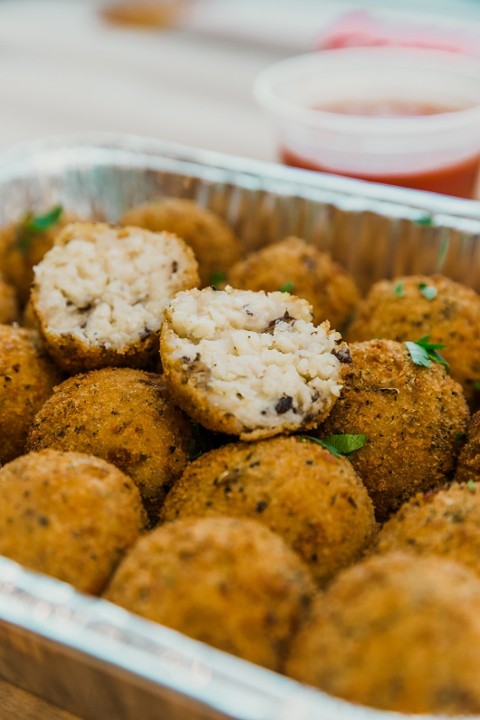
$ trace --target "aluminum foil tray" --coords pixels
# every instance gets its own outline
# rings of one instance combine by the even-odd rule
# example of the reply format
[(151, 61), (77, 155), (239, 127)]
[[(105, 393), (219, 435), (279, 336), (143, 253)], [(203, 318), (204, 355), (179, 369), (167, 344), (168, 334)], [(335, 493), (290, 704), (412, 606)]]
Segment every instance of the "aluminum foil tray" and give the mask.
[[(307, 238), (342, 262), (354, 275), (363, 289), (378, 278), (400, 274), (442, 272), (480, 290), (480, 203), (381, 186), (174, 146), (142, 138), (110, 135), (52, 139), (14, 148), (0, 155), (0, 225), (14, 219), (27, 208), (42, 209), (57, 202), (80, 216), (116, 221), (126, 207), (159, 195), (188, 197), (224, 216), (250, 250), (292, 233)], [(28, 571), (8, 559), (0, 558), (0, 677), (88, 720), (393, 720), (408, 717), (352, 705), (197, 642), (168, 629), (135, 616), (103, 600), (81, 594), (66, 583)]]

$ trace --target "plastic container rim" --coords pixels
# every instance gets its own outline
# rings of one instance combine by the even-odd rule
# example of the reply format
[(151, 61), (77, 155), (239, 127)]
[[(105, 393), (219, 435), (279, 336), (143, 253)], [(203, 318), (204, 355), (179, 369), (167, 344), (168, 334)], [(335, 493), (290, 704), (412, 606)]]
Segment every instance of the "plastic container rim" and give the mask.
[[(374, 135), (429, 135), (433, 132), (459, 131), (476, 125), (480, 145), (480, 58), (443, 51), (419, 48), (378, 47), (345, 48), (313, 52), (295, 56), (277, 62), (261, 71), (254, 81), (253, 92), (258, 104), (279, 120), (288, 121), (313, 129), (320, 129), (335, 133), (348, 133), (359, 136)], [(433, 64), (442, 63), (443, 69), (448, 64), (450, 70), (465, 76), (465, 69), (472, 78), (478, 77), (479, 93), (478, 104), (468, 108), (423, 116), (391, 118), (341, 114), (312, 108), (280, 97), (275, 89), (275, 84), (285, 80), (291, 80), (315, 69), (322, 70), (326, 64), (334, 63), (335, 59), (372, 62), (372, 69), (386, 63), (411, 62), (415, 60), (421, 63), (428, 59), (432, 71), (438, 74), (443, 70)]]

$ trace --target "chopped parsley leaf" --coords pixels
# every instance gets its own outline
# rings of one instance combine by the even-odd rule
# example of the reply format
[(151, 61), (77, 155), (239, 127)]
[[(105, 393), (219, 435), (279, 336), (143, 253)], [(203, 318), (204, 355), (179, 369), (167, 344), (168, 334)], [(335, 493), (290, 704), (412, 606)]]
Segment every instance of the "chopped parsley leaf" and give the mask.
[(436, 298), (437, 294), (437, 288), (424, 282), (420, 282), (418, 286), (421, 293), (426, 299), (430, 301)]
[(63, 212), (63, 207), (60, 205), (54, 205), (51, 209), (40, 215), (35, 215), (31, 212), (26, 213), (18, 225), (16, 237), (16, 243), (19, 250), (24, 253), (27, 252), (33, 241), (36, 236), (47, 231), (59, 221)]
[(224, 283), (226, 279), (226, 275), (224, 272), (220, 271), (215, 271), (211, 273), (210, 286), (216, 289), (220, 289), (220, 286)]
[(476, 489), (476, 485), (475, 483), (471, 478), (466, 484), (470, 491), (475, 491)]
[(405, 295), (405, 289), (404, 284), (402, 281), (398, 281), (394, 287), (394, 294), (398, 297), (404, 297)]
[(290, 293), (294, 290), (295, 284), (291, 281), (289, 281), (284, 283), (278, 288), (280, 292), (285, 292)]
[(473, 384), (475, 390), (480, 390), (480, 381), (475, 381)]
[(439, 363), (445, 366), (447, 372), (449, 368), (447, 361), (436, 351), (445, 348), (444, 344), (429, 343), (429, 336), (425, 336), (417, 341), (407, 341), (404, 343), (407, 348), (414, 363), (426, 367), (430, 367), (432, 361)]
[(432, 226), (433, 222), (433, 217), (429, 214), (425, 214), (414, 221), (417, 225), (421, 226), (425, 226), (427, 227)]
[(302, 435), (302, 439), (312, 441), (320, 445), (328, 450), (337, 457), (346, 456), (361, 448), (366, 444), (367, 436), (363, 434), (338, 434), (320, 438), (306, 435)]

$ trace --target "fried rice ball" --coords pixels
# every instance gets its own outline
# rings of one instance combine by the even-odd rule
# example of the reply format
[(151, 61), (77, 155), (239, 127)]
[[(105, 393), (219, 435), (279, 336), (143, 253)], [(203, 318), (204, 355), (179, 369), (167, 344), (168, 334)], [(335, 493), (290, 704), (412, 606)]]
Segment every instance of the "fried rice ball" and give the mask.
[(54, 206), (41, 215), (35, 215), (32, 211), (28, 211), (15, 221), (0, 230), (0, 268), (5, 275), (8, 282), (15, 286), (21, 306), (25, 305), (29, 299), (31, 286), (33, 279), (33, 267), (38, 264), (47, 251), (53, 246), (59, 233), (68, 223), (73, 221), (73, 215), (66, 213), (61, 206)]
[(164, 198), (147, 202), (127, 211), (121, 219), (122, 224), (142, 227), (155, 232), (164, 231), (176, 234), (184, 240), (193, 250), (199, 266), (200, 283), (202, 287), (214, 284), (217, 274), (223, 275), (241, 256), (241, 247), (239, 241), (225, 222), (217, 215), (211, 211), (201, 207), (191, 200), (175, 198)]
[(475, 382), (480, 380), (480, 297), (473, 289), (440, 275), (426, 276), (418, 275), (380, 281), (373, 285), (368, 295), (357, 307), (356, 316), (346, 333), (348, 341), (361, 341), (379, 337), (401, 341), (415, 341), (428, 335), (430, 342), (446, 345), (440, 352), (450, 366), (450, 374), (462, 385), (467, 400), (471, 403), (476, 393)]
[(336, 457), (324, 448), (313, 442), (296, 437), (278, 437), (249, 443), (233, 443), (204, 454), (187, 466), (182, 476), (171, 489), (161, 510), (160, 518), (165, 521), (192, 516), (197, 517), (223, 515), (256, 518), (278, 534), (304, 559), (317, 583), (324, 584), (339, 570), (356, 560), (376, 529), (372, 503), (365, 488), (346, 458)]
[(139, 540), (126, 556), (114, 575), (105, 595), (107, 599), (151, 620), (161, 623), (203, 642), (274, 670), (280, 669), (288, 644), (311, 600), (314, 587), (308, 572), (299, 557), (274, 533), (256, 521), (222, 517), (182, 520), (160, 526)]
[(480, 481), (480, 410), (472, 415), (469, 423), (466, 436), (466, 441), (459, 453), (457, 463), (455, 474), (455, 480), (458, 482)]
[(61, 382), (62, 376), (57, 367), (51, 362), (37, 333), (16, 326), (0, 325), (0, 463), (8, 462), (24, 452), (28, 431), (35, 415), (53, 391), (54, 386)]
[(61, 384), (35, 417), (29, 433), (27, 445), (31, 451), (50, 447), (62, 450), (73, 450), (98, 456), (115, 465), (132, 478), (139, 489), (145, 506), (151, 516), (155, 517), (169, 487), (181, 474), (187, 462), (192, 436), (191, 423), (173, 403), (170, 398), (161, 375), (130, 368), (107, 368), (71, 377)]
[(383, 556), (373, 557), (340, 573), (325, 594), (317, 599), (309, 619), (294, 639), (285, 671), (289, 676), (352, 702), (385, 710), (409, 713), (471, 714), (480, 712), (480, 579), (462, 565), (437, 557), (415, 557), (402, 553), (390, 553)]
[(10, 324), (18, 320), (19, 316), (19, 305), (16, 290), (14, 286), (6, 281), (0, 272), (0, 324)]
[(420, 555), (435, 554), (465, 565), (480, 576), (480, 484), (471, 483), (465, 484), (452, 483), (448, 488), (417, 494), (401, 507), (399, 511), (384, 524), (376, 540), (375, 546), (377, 552), (382, 553), (398, 550), (411, 552)]
[(35, 268), (35, 278), (32, 290), (32, 305), (50, 353), (58, 365), (70, 373), (110, 366), (145, 366), (152, 355), (158, 352), (159, 335), (165, 306), (177, 291), (196, 286), (198, 282), (197, 263), (190, 248), (180, 239), (170, 233), (154, 233), (138, 228), (115, 228), (105, 224), (76, 223), (67, 226), (57, 238), (56, 243)]
[(167, 307), (161, 335), (160, 352), (166, 381), (176, 402), (198, 423), (211, 430), (239, 436), (246, 441), (314, 427), (330, 411), (340, 392), (343, 363), (351, 361), (348, 349), (338, 333), (330, 329), (328, 321), (317, 327), (312, 323), (311, 307), (306, 301), (282, 292), (270, 293), (239, 290), (228, 287), (221, 291), (209, 288), (179, 292)]
[(228, 281), (231, 286), (243, 289), (273, 291), (285, 289), (299, 297), (305, 298), (312, 305), (315, 324), (329, 319), (331, 326), (340, 329), (346, 324), (359, 300), (359, 293), (354, 280), (340, 265), (332, 260), (329, 254), (320, 252), (317, 248), (300, 238), (291, 236), (252, 253), (234, 265), (228, 272)]
[(104, 460), (84, 454), (48, 449), (38, 453), (31, 453), (17, 458), (0, 469), (0, 553), (36, 571), (44, 573), (70, 583), (83, 592), (98, 593), (102, 590), (125, 551), (137, 538), (144, 525), (144, 512), (137, 489), (129, 477)]
[(414, 363), (405, 344), (390, 340), (371, 340), (361, 343), (352, 343), (350, 347), (353, 363), (347, 367), (341, 396), (319, 430), (320, 437), (338, 434), (363, 434), (367, 436), (365, 445), (350, 455), (350, 460), (365, 484), (373, 501), (378, 520), (384, 519), (416, 492), (429, 489), (445, 481), (453, 470), (458, 446), (458, 435), (466, 430), (469, 414), (461, 386), (447, 374), (443, 365), (432, 361), (428, 368)]

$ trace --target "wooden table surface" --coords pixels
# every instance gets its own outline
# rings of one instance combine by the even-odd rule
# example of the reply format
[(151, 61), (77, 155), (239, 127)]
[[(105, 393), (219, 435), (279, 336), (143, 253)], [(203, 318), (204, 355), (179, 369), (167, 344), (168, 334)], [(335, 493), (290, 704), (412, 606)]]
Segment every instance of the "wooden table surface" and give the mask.
[[(0, 680), (0, 717), (6, 720), (80, 720), (78, 717), (59, 709), (52, 705), (24, 691), (17, 688), (10, 684)], [(116, 720), (112, 718), (108, 720)]]

